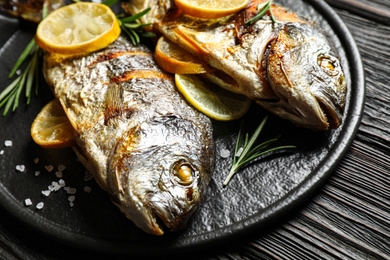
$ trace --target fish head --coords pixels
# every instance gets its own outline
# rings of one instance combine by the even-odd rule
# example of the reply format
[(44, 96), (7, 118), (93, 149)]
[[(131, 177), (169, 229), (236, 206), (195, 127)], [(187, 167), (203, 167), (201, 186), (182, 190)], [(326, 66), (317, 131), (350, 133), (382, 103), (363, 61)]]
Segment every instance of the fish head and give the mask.
[(212, 145), (211, 136), (199, 136), (198, 125), (175, 116), (168, 117), (156, 118), (151, 121), (145, 122), (132, 129), (128, 135), (118, 144), (111, 165), (114, 178), (111, 182), (111, 188), (117, 195), (114, 201), (125, 215), (139, 227), (148, 233), (161, 236), (164, 232), (164, 226), (173, 232), (185, 227), (189, 218), (198, 208), (204, 196), (211, 174), (214, 156), (206, 151), (214, 151), (206, 146)]
[(271, 110), (280, 116), (288, 119), (297, 125), (317, 130), (324, 130), (330, 128), (336, 128), (341, 124), (345, 101), (346, 89), (346, 80), (339, 59), (334, 52), (327, 39), (319, 30), (308, 24), (304, 23), (287, 23), (283, 25), (276, 38), (271, 44), (267, 61), (268, 63), (267, 74), (270, 85), (278, 99), (267, 103)]

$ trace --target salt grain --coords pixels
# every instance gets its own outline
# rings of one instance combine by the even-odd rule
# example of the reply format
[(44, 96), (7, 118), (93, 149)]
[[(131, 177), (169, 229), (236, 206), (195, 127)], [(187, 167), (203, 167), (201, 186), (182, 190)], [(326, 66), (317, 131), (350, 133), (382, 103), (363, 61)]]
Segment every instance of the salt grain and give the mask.
[(86, 193), (90, 193), (91, 191), (91, 187), (90, 186), (86, 186), (85, 185), (84, 190)]
[(84, 180), (85, 181), (89, 181), (93, 179), (93, 175), (87, 171), (85, 171)]
[(51, 185), (53, 187), (54, 191), (59, 191), (57, 190), (61, 189), (61, 185), (57, 182), (55, 182), (53, 181)]
[(39, 176), (40, 175), (40, 171), (35, 171), (35, 176)]
[(66, 187), (63, 189), (69, 194), (76, 194), (77, 190), (76, 188)]
[(62, 172), (60, 171), (56, 171), (58, 172), (55, 172), (56, 177), (58, 178), (62, 178), (63, 176)]
[(4, 154), (4, 150), (0, 150), (0, 155), (3, 155)]
[(25, 206), (31, 206), (32, 204), (32, 202), (30, 198), (29, 198), (25, 199), (24, 203), (25, 201)]
[(72, 207), (74, 206), (74, 203), (73, 202), (69, 202), (69, 206)]
[(58, 182), (61, 187), (65, 187), (65, 181), (62, 179), (61, 178)]
[(11, 147), (12, 145), (12, 141), (10, 140), (5, 140), (4, 145), (7, 147)]
[(230, 156), (230, 151), (226, 149), (222, 149), (220, 152), (220, 156), (223, 158), (226, 158)]
[(48, 197), (50, 195), (51, 191), (52, 190), (44, 190), (46, 191), (41, 191), (42, 194), (46, 197)]
[(36, 164), (39, 162), (39, 158), (34, 158), (33, 162)]
[(25, 166), (23, 165), (16, 165), (16, 170), (20, 172), (24, 172), (25, 170)]
[(49, 172), (52, 172), (54, 169), (55, 168), (51, 165), (45, 165), (45, 169)]
[(37, 209), (42, 209), (44, 207), (44, 203), (43, 202), (39, 202), (36, 206)]
[(238, 157), (242, 154), (243, 150), (243, 147), (240, 147), (237, 152), (235, 156)]
[(68, 201), (73, 202), (74, 202), (74, 201), (76, 197), (73, 195), (68, 197)]
[(59, 164), (61, 165), (58, 165), (58, 171), (62, 172), (62, 170), (63, 172), (66, 168), (67, 167), (62, 164)]

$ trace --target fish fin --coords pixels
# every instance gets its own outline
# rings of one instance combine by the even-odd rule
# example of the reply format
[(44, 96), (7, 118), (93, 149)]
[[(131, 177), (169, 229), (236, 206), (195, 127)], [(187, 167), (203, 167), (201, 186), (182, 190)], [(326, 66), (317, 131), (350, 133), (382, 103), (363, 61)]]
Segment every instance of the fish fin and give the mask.
[(113, 119), (117, 117), (121, 117), (123, 113), (124, 107), (123, 94), (123, 90), (120, 85), (120, 83), (111, 82), (108, 86), (108, 88), (105, 100), (106, 102), (106, 107), (104, 117), (104, 124), (106, 125)]
[(209, 51), (207, 50), (190, 36), (192, 34), (188, 29), (182, 28), (175, 28), (177, 29), (172, 29), (172, 30), (179, 41), (183, 45), (185, 49), (189, 49), (194, 53), (202, 55), (209, 55)]

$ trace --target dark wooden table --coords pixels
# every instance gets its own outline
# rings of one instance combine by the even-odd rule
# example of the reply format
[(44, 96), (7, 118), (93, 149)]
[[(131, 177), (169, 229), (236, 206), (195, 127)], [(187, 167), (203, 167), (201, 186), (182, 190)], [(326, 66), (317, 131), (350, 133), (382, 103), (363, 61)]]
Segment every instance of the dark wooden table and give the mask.
[[(201, 259), (373, 259), (390, 259), (390, 93), (390, 0), (328, 0), (351, 31), (360, 50), (365, 69), (366, 83), (366, 102), (363, 118), (356, 137), (347, 153), (326, 184), (312, 197), (291, 215), (265, 230), (257, 230), (251, 235), (229, 244), (223, 245), (205, 252), (196, 252), (178, 258)], [(6, 212), (0, 211), (0, 259), (80, 259), (85, 258), (108, 259), (110, 256), (83, 251), (50, 241), (46, 238), (31, 232), (19, 224)]]

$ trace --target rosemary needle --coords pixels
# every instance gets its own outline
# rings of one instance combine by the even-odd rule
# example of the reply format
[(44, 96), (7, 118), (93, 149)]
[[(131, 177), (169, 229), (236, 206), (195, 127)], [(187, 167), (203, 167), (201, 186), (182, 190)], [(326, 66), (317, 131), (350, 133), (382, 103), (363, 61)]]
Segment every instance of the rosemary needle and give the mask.
[(272, 20), (275, 24), (277, 21), (272, 11), (272, 1), (274, 0), (270, 0), (268, 1), (257, 5), (257, 10), (260, 10), (260, 12), (253, 17), (244, 23), (247, 24), (252, 23), (257, 21), (261, 19), (267, 12), (269, 12)]
[(261, 122), (254, 132), (250, 138), (248, 133), (244, 135), (243, 131), (244, 127), (244, 122), (242, 119), (241, 122), (240, 127), (237, 139), (234, 153), (232, 166), (228, 176), (224, 181), (223, 186), (226, 186), (236, 172), (253, 160), (261, 156), (271, 152), (283, 149), (296, 148), (296, 146), (288, 145), (290, 146), (281, 146), (270, 148), (266, 150), (272, 144), (276, 142), (280, 138), (278, 137), (274, 138), (266, 141), (252, 148), (258, 139), (261, 132), (264, 127), (268, 117), (267, 115)]
[[(121, 19), (121, 15), (117, 16), (118, 21), (121, 28), (127, 35), (134, 46), (138, 45), (140, 42), (140, 37), (153, 37), (156, 35), (155, 34), (148, 32), (146, 32), (143, 28), (143, 27), (151, 25), (150, 23), (146, 24), (138, 23), (136, 20), (140, 18), (150, 11), (151, 9), (152, 8), (148, 8), (138, 13), (128, 17), (122, 18)], [(110, 6), (119, 1), (117, 0), (107, 0), (101, 3)]]
[[(40, 48), (36, 44), (33, 38), (28, 44), (16, 62), (9, 75), (9, 79), (13, 77), (19, 69), (22, 64), (28, 60), (26, 59), (31, 58), (23, 72), (8, 85), (0, 94), (0, 108), (4, 107), (3, 117), (5, 116), (12, 107), (12, 111), (15, 111), (19, 104), (19, 101), (24, 87), (25, 89), (25, 96), (27, 99), (27, 104), (31, 103), (30, 102), (33, 84), (36, 83), (35, 94), (37, 94), (38, 88), (39, 66), (39, 58), (42, 52)], [(46, 1), (43, 6), (42, 13), (43, 20), (47, 15), (47, 6)]]

